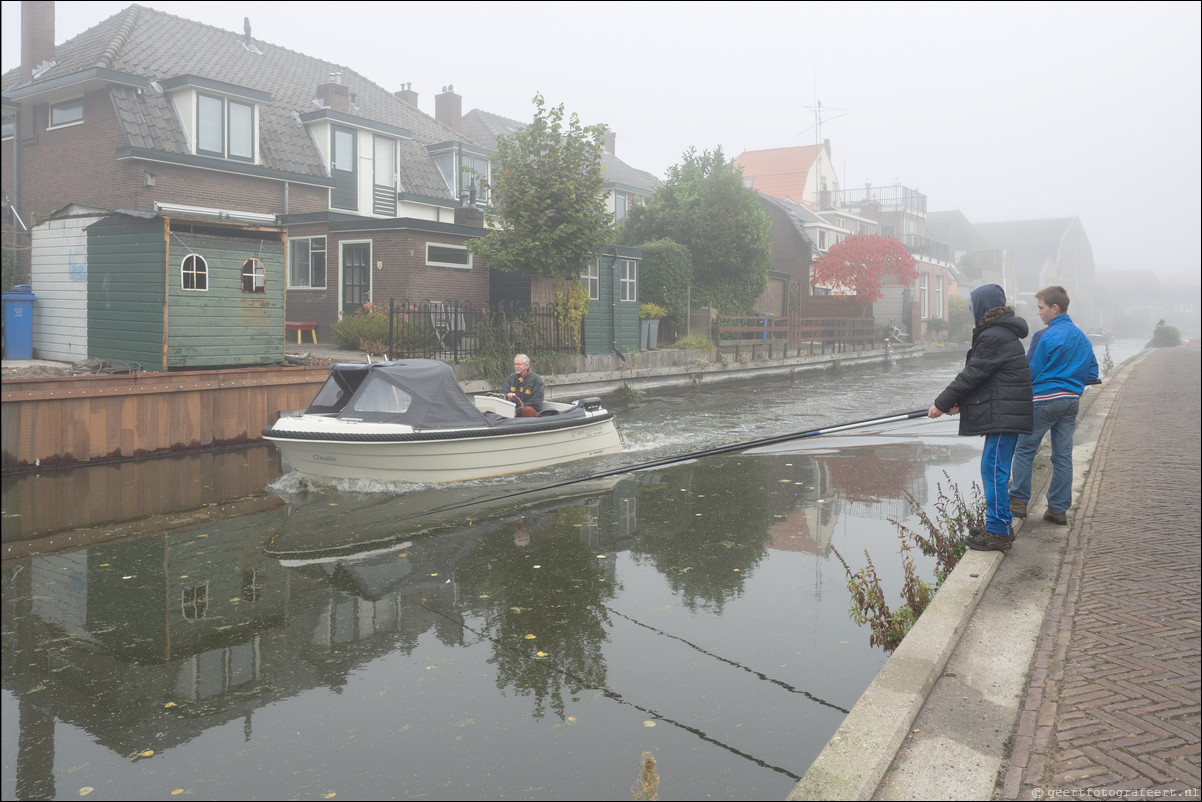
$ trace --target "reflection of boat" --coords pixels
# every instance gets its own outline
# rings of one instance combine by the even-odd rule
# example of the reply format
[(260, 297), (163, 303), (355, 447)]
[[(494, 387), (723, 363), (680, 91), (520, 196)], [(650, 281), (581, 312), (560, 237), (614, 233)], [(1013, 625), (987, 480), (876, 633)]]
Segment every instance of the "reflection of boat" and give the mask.
[(306, 564), (383, 555), (416, 542), (425, 542), (466, 527), (482, 534), (523, 517), (536, 507), (559, 507), (610, 494), (623, 479), (608, 477), (549, 487), (523, 481), (508, 486), (499, 498), (497, 486), (462, 484), (391, 495), (345, 493), (334, 496), (319, 492), (291, 499), (284, 523), (272, 536), (264, 550), (267, 555), (285, 562), (290, 568)]
[(327, 380), (303, 415), (285, 416), (263, 431), (264, 438), (273, 442), (297, 471), (316, 477), (422, 482), (460, 481), (503, 475), (588, 457), (621, 452), (621, 444), (613, 417), (595, 397), (569, 404), (547, 401), (537, 418), (516, 417), (513, 403), (492, 395), (467, 396), (459, 386), (449, 365), (436, 360), (415, 359), (369, 364), (334, 364)]

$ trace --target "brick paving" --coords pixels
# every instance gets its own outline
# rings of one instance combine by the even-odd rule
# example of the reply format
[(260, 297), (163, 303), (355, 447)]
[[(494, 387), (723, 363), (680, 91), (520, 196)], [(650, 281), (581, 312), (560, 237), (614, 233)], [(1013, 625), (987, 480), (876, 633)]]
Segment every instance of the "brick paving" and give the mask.
[(1078, 510), (1070, 519), (1066, 556), (1043, 629), (1010, 760), (995, 795), (1002, 799), (1109, 798), (1148, 796), (1199, 798), (1202, 728), (1202, 550), (1200, 546), (1200, 447), (1202, 428), (1200, 352), (1196, 346), (1157, 349), (1137, 365), (1121, 389), (1103, 427)]

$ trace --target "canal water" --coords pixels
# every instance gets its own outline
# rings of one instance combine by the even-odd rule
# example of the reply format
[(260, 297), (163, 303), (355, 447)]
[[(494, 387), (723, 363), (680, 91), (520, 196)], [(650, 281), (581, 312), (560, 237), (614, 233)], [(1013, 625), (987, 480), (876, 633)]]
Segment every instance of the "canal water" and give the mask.
[[(203, 799), (398, 798), (447, 799), (619, 799), (633, 792), (644, 752), (655, 757), (661, 798), (781, 799), (786, 796), (888, 658), (851, 619), (842, 555), (854, 569), (872, 559), (891, 605), (900, 604), (899, 525), (917, 526), (911, 498), (929, 512), (941, 494), (969, 495), (977, 476), (979, 440), (956, 437), (955, 419), (902, 421), (590, 479), (614, 468), (924, 408), (960, 368), (962, 353), (887, 367), (836, 370), (613, 399), (626, 453), (601, 461), (450, 487), (348, 483), (318, 486), (298, 478), (268, 445), (4, 479), (2, 798)], [(1117, 343), (1110, 348), (1116, 365), (1143, 343)], [(919, 575), (929, 579), (934, 565), (918, 555)]]

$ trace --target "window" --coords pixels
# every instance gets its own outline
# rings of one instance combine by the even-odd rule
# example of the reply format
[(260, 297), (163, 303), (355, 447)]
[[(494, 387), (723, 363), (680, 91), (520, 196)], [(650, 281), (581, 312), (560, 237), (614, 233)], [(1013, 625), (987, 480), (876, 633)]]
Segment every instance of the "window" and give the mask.
[(257, 258), (251, 258), (244, 261), (242, 268), (242, 292), (247, 293), (265, 293), (265, 264)]
[(857, 222), (857, 235), (869, 235), (869, 225), (864, 222)]
[(49, 127), (53, 128), (83, 122), (83, 97), (72, 100), (51, 104), (49, 115)]
[(920, 273), (919, 282), (919, 291), (921, 311), (921, 318), (924, 320), (929, 319), (930, 315), (929, 298), (929, 274), (925, 273)]
[(290, 239), (289, 244), (290, 253), (289, 272), (289, 288), (299, 288), (324, 289), (326, 285), (326, 237)]
[(203, 257), (198, 254), (190, 254), (184, 258), (182, 265), (182, 285), (183, 290), (200, 291), (207, 291), (207, 263)]
[(469, 190), (474, 185), (476, 189), (476, 198), (478, 203), (487, 203), (487, 192), (482, 182), (487, 181), (489, 177), (489, 162), (487, 158), (466, 153), (462, 153), (460, 157), (460, 191)]
[(637, 301), (637, 262), (633, 260), (624, 259), (619, 261), (620, 277), (620, 287), (621, 289), (620, 300), (625, 301)]
[(597, 260), (592, 260), (588, 265), (586, 269), (581, 275), (581, 282), (588, 291), (590, 300), (600, 300), (600, 277), (599, 264)]
[(944, 292), (943, 287), (944, 280), (942, 275), (938, 275), (935, 280), (935, 299), (934, 316), (946, 319), (944, 312), (943, 296)]
[(265, 596), (266, 576), (267, 572), (265, 567), (258, 567), (242, 570), (242, 600), (249, 602), (258, 602), (264, 600)]
[(821, 251), (827, 250), (827, 245), (828, 239), (826, 230), (821, 229), (817, 231), (818, 239), (817, 247)]
[(255, 155), (254, 144), (255, 110), (254, 105), (207, 94), (197, 94), (196, 153), (246, 161), (254, 161)]
[(890, 238), (895, 238), (895, 227), (892, 225), (882, 225), (880, 228), (880, 236)]
[(397, 179), (396, 140), (385, 137), (376, 136), (373, 140), (373, 213), (382, 216), (395, 216), (397, 211)]
[(431, 266), (457, 268), (464, 269), (472, 269), (472, 255), (465, 246), (427, 243), (426, 265)]
[(182, 589), (181, 607), (184, 619), (190, 621), (202, 620), (207, 616), (208, 596), (208, 586), (206, 582), (198, 585), (189, 586)]

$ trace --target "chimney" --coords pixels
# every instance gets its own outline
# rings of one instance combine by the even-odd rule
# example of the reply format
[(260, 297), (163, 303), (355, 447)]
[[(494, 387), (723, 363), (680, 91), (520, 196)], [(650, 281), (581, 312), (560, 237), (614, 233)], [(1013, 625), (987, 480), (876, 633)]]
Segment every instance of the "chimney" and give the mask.
[(341, 83), (341, 73), (329, 73), (329, 81), (318, 85), (317, 90), (317, 96), (323, 101), (324, 105), (334, 111), (349, 113), (350, 107), (350, 94), (348, 88)]
[(415, 108), (418, 108), (418, 93), (412, 90), (412, 83), (406, 83), (401, 90), (394, 93), (398, 98)]
[(611, 155), (616, 155), (616, 132), (607, 129), (605, 133), (604, 147), (605, 151)]
[(54, 2), (35, 0), (23, 0), (21, 10), (21, 59), (20, 80), (22, 84), (32, 81), (34, 72), (43, 64), (54, 60), (55, 18)]
[(453, 84), (442, 88), (442, 93), (435, 96), (435, 119), (439, 122), (458, 132), (462, 132), (462, 98), (454, 92)]

